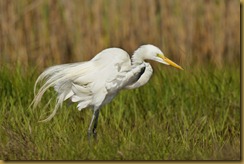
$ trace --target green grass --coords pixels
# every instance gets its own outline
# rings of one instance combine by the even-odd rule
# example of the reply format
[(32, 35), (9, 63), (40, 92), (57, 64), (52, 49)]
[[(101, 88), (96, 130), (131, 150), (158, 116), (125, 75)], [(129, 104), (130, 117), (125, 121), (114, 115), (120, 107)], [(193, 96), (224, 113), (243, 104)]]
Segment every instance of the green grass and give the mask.
[(91, 110), (85, 109), (80, 112), (76, 109), (76, 105), (64, 105), (50, 122), (44, 123), (38, 123), (38, 120), (47, 117), (54, 105), (54, 100), (46, 109), (45, 106), (52, 97), (55, 100), (55, 93), (51, 90), (45, 95), (37, 109), (33, 110), (28, 108), (33, 98), (33, 89), (34, 83), (38, 75), (37, 71), (30, 68), (26, 71), (18, 67), (15, 69), (8, 69), (3, 66), (0, 70), (0, 126), (0, 159), (9, 160), (226, 160), (240, 160), (240, 72), (239, 68), (218, 69), (210, 68), (191, 68), (181, 71), (163, 66), (159, 66), (154, 72), (153, 76), (149, 83), (139, 89), (122, 91), (113, 101), (102, 109), (99, 119), (98, 130), (98, 140), (89, 143), (87, 139), (87, 130), (92, 114)]

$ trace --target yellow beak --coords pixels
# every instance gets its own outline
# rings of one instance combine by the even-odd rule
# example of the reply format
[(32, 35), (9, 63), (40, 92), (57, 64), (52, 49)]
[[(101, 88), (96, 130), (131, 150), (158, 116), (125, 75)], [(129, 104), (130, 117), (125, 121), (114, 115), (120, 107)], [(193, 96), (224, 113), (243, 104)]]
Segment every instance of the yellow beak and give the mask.
[(184, 70), (183, 68), (175, 63), (169, 59), (165, 57), (164, 58), (163, 60), (169, 64), (170, 65), (174, 67), (179, 69)]
[(163, 55), (157, 55), (165, 61), (165, 62), (174, 67), (179, 69), (184, 70), (183, 68), (172, 61)]

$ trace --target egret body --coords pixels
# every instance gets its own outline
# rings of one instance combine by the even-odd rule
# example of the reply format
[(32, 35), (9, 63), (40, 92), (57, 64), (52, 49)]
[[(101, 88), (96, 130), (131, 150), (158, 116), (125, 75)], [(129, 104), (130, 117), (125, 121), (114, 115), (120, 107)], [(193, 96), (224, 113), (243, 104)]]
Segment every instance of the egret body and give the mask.
[(93, 110), (93, 114), (88, 131), (88, 135), (95, 134), (100, 110), (102, 106), (108, 103), (123, 89), (133, 89), (142, 86), (148, 82), (153, 72), (151, 65), (144, 60), (151, 60), (178, 68), (178, 69), (182, 69), (181, 67), (165, 57), (162, 51), (158, 48), (152, 45), (143, 45), (135, 51), (131, 58), (130, 57), (127, 52), (119, 48), (109, 48), (102, 51), (89, 61), (69, 64), (56, 65), (48, 68), (40, 75), (36, 81), (34, 90), (36, 90), (36, 84), (44, 79), (44, 83), (38, 91), (33, 101), (35, 107), (40, 102), (41, 98), (47, 89), (53, 86), (57, 94), (58, 92), (56, 105), (51, 115), (41, 122), (49, 121), (56, 113), (58, 108), (60, 108), (65, 100), (69, 99), (73, 102), (77, 103), (78, 110), (81, 110), (90, 106)]

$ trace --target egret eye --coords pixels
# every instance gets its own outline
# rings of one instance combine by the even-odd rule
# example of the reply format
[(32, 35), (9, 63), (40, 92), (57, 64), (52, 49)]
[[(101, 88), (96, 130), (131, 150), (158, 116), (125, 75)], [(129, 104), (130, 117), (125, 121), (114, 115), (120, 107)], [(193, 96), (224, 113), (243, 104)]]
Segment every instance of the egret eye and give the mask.
[(157, 57), (159, 57), (163, 59), (166, 57), (162, 54), (157, 53)]

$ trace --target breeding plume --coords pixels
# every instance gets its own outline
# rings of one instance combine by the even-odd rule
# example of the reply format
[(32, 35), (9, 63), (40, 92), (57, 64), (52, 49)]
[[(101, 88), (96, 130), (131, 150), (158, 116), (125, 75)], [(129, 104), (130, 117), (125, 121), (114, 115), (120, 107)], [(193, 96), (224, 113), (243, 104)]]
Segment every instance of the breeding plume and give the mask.
[(89, 61), (76, 63), (53, 66), (45, 70), (38, 78), (35, 84), (34, 92), (36, 93), (36, 87), (37, 83), (43, 80), (44, 82), (40, 89), (38, 91), (33, 101), (35, 107), (36, 107), (44, 93), (51, 87), (53, 87), (57, 93), (57, 99), (55, 108), (49, 117), (41, 121), (49, 121), (56, 113), (58, 108), (62, 107), (63, 102), (68, 99), (77, 104), (78, 111), (88, 107), (92, 108), (94, 112), (88, 129), (88, 137), (92, 134), (96, 136), (96, 129), (100, 110), (102, 106), (108, 103), (123, 89), (132, 89), (137, 88), (147, 83), (153, 72), (151, 65), (144, 60), (151, 60), (178, 68), (179, 69), (184, 70), (179, 66), (164, 56), (163, 52), (158, 48), (152, 45), (143, 45), (136, 50), (131, 58), (130, 57), (127, 52), (119, 48), (109, 48), (102, 51)]

